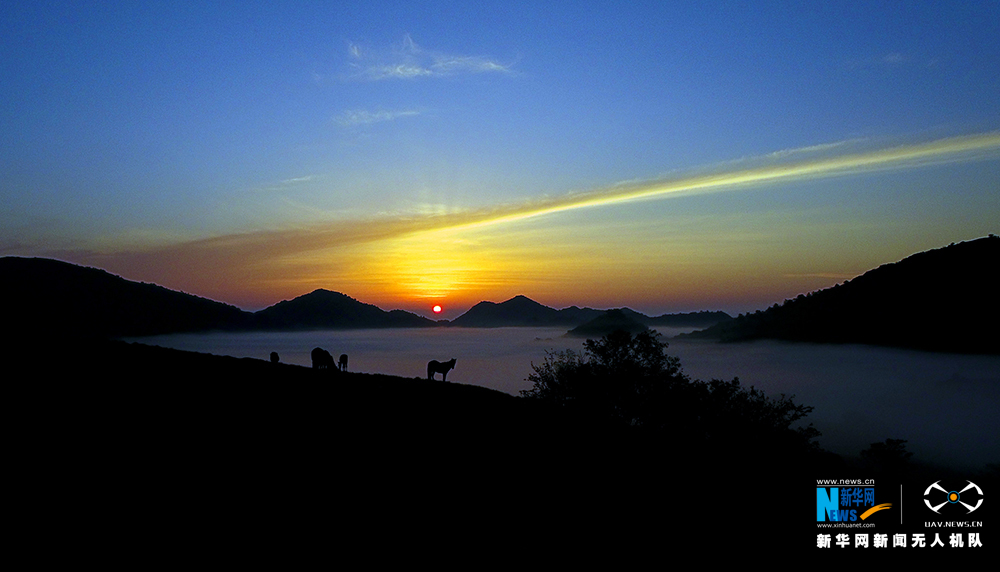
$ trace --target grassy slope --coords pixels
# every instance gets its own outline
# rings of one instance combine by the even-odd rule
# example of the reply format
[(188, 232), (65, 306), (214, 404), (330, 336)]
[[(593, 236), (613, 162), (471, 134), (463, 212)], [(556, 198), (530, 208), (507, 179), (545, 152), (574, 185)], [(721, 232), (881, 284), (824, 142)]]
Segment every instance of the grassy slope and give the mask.
[(585, 553), (597, 546), (623, 547), (626, 553), (660, 553), (671, 548), (710, 549), (723, 537), (728, 548), (756, 550), (760, 530), (780, 539), (783, 553), (811, 547), (813, 541), (814, 478), (840, 475), (829, 465), (817, 472), (815, 459), (783, 458), (781, 451), (700, 451), (681, 443), (588, 427), (528, 401), (481, 387), (372, 374), (323, 372), (297, 366), (200, 354), (119, 342), (71, 343), (59, 356), (21, 355), (35, 365), (16, 391), (7, 389), (24, 422), (15, 424), (14, 441), (25, 451), (24, 474), (45, 492), (39, 515), (60, 514), (64, 525), (93, 532), (113, 549), (123, 542), (220, 547), (253, 554), (255, 543), (301, 542), (314, 549), (336, 539), (340, 548), (375, 545), (377, 551), (413, 539), (425, 548), (441, 542), (484, 542), (498, 551), (516, 545), (537, 545), (544, 553)]

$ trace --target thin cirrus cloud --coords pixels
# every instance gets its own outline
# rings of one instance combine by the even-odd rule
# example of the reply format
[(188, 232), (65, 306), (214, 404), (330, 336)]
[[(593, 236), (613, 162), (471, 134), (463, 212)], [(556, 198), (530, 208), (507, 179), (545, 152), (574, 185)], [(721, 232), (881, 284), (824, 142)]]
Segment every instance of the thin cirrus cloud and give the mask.
[(385, 53), (374, 53), (356, 44), (350, 44), (348, 49), (351, 59), (350, 65), (355, 71), (353, 77), (375, 81), (380, 80), (444, 77), (475, 73), (508, 73), (512, 71), (511, 66), (487, 57), (450, 54), (421, 48), (408, 34), (404, 36), (402, 46)]
[(338, 124), (345, 127), (350, 127), (391, 121), (400, 118), (420, 115), (420, 112), (415, 110), (378, 110), (374, 111), (360, 110), (348, 110), (335, 117), (334, 121)]

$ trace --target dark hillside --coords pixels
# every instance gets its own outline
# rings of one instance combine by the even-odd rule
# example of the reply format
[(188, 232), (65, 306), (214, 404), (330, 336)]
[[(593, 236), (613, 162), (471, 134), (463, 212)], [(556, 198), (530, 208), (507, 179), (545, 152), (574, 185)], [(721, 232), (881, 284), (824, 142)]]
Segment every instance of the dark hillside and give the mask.
[(50, 259), (5, 257), (0, 259), (0, 296), (4, 303), (4, 325), (11, 336), (30, 338), (34, 335), (55, 332), (102, 337), (119, 337), (213, 330), (419, 327), (437, 326), (436, 322), (402, 310), (384, 311), (373, 305), (360, 302), (343, 294), (320, 289), (292, 300), (287, 300), (253, 314), (232, 306), (150, 284), (130, 281), (97, 268), (89, 268)]
[(90, 336), (136, 336), (165, 333), (219, 329), (237, 329), (249, 326), (252, 315), (233, 306), (164, 288), (153, 284), (133, 282), (99, 269), (83, 267), (51, 259), (6, 257), (0, 259), (0, 299), (4, 306), (3, 312), (5, 333), (13, 338), (31, 335), (35, 332), (49, 333), (54, 332), (84, 334)]
[[(331, 536), (379, 546), (419, 539), (424, 542), (478, 541), (506, 551), (503, 542), (544, 531), (545, 545), (532, 549), (555, 555), (582, 549), (580, 542), (628, 543), (632, 553), (710, 544), (704, 532), (726, 510), (731, 495), (724, 494), (730, 460), (632, 432), (592, 426), (538, 403), (479, 387), (370, 374), (332, 372), (248, 359), (229, 358), (126, 343), (69, 343), (58, 362), (44, 362), (45, 355), (23, 355), (30, 373), (6, 394), (19, 405), (13, 438), (34, 481), (47, 492), (36, 504), (39, 514), (74, 514), (74, 526), (83, 526), (86, 514), (117, 523), (141, 523), (141, 527), (115, 527), (114, 544), (168, 541), (180, 548), (199, 543), (296, 541), (325, 546)], [(700, 495), (675, 523), (645, 517), (676, 512), (678, 493), (696, 485)], [(768, 462), (786, 483), (809, 482), (797, 474), (808, 464), (795, 458), (796, 468)], [(741, 528), (728, 526), (727, 546), (754, 538)], [(766, 484), (765, 478), (740, 474), (740, 485), (748, 488)], [(783, 535), (790, 549), (812, 544), (805, 538)], [(808, 518), (790, 519), (782, 513), (785, 525), (808, 523)]]
[(764, 338), (825, 343), (858, 343), (950, 352), (1000, 354), (1000, 305), (997, 300), (996, 268), (1000, 266), (1000, 237), (992, 236), (916, 254), (895, 263), (887, 264), (837, 286), (797, 297), (763, 311), (745, 315), (692, 335), (698, 337), (714, 337), (724, 341), (738, 341)]

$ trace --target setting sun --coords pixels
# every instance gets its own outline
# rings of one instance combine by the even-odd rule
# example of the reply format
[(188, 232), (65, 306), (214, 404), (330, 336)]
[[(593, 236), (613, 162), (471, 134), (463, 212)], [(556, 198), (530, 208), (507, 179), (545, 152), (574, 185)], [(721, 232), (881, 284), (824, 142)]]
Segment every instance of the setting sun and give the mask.
[(442, 312), (443, 310), (442, 306), (438, 305), (434, 305), (432, 309), (433, 313), (438, 314)]

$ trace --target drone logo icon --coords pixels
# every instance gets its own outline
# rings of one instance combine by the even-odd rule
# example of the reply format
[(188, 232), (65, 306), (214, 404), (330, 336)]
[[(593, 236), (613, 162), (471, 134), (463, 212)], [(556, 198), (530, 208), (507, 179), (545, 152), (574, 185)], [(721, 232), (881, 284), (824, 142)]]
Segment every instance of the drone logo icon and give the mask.
[[(924, 501), (928, 508), (937, 514), (941, 514), (939, 511), (946, 505), (960, 504), (969, 510), (967, 514), (972, 512), (979, 508), (983, 502), (983, 493), (981, 488), (971, 481), (967, 481), (969, 484), (960, 491), (953, 490), (949, 491), (939, 485), (940, 480), (931, 485), (925, 490), (924, 497)], [(974, 506), (967, 503), (961, 500), (962, 494), (974, 488), (979, 497)], [(945, 501), (935, 506), (932, 505), (928, 497), (935, 489), (945, 494)], [(976, 497), (971, 492), (968, 496)], [(937, 496), (937, 492), (933, 495)]]

